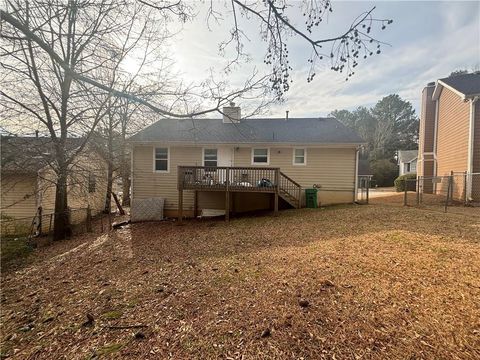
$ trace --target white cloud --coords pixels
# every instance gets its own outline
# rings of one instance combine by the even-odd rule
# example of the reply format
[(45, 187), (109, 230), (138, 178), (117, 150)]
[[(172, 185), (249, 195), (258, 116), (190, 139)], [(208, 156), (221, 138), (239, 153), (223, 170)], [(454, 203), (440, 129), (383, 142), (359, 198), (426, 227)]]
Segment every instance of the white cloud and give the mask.
[[(394, 17), (394, 25), (380, 36), (393, 44), (392, 48), (384, 47), (381, 55), (372, 57), (358, 67), (355, 75), (347, 83), (344, 76), (330, 71), (326, 65), (319, 70), (313, 83), (306, 83), (308, 68), (306, 60), (311, 50), (298, 39), (291, 40), (292, 52), (292, 61), (295, 67), (293, 74), (294, 83), (288, 93), (286, 103), (271, 108), (271, 115), (283, 116), (285, 110), (289, 109), (292, 117), (325, 115), (334, 109), (349, 108), (372, 105), (384, 96), (395, 93), (412, 102), (418, 110), (421, 89), (429, 82), (448, 75), (451, 71), (461, 68), (470, 68), (480, 62), (480, 34), (479, 3), (467, 2), (382, 2), (377, 4), (381, 17)], [(221, 69), (228, 60), (218, 55), (218, 44), (228, 36), (228, 22), (214, 27), (212, 32), (207, 29), (203, 20), (200, 18), (192, 24), (187, 24), (181, 41), (176, 42), (175, 49), (177, 68), (190, 80), (200, 81), (207, 77), (209, 68)], [(250, 36), (252, 40), (247, 46), (254, 56), (252, 63), (238, 69), (229, 75), (231, 81), (239, 86), (250, 73), (253, 67), (263, 67), (262, 58), (265, 50), (264, 45), (259, 38)], [(336, 5), (336, 10), (341, 13), (341, 23), (357, 14), (359, 9), (371, 6), (371, 2), (359, 2), (351, 3), (341, 2)], [(249, 29), (252, 34), (257, 30)]]

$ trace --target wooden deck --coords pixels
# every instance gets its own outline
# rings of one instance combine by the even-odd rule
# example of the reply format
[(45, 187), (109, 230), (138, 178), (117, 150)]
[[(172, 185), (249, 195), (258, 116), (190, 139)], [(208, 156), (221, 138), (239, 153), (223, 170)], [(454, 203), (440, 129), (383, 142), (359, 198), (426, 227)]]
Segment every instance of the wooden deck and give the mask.
[(178, 166), (179, 215), (179, 222), (183, 217), (183, 191), (190, 190), (195, 192), (194, 203), (194, 214), (196, 217), (197, 211), (197, 191), (216, 191), (225, 192), (225, 216), (227, 221), (229, 220), (230, 204), (230, 192), (246, 192), (269, 193), (274, 194), (274, 212), (278, 213), (278, 198), (279, 196), (296, 208), (300, 208), (301, 190), (301, 186), (292, 179), (281, 172), (280, 168), (272, 167), (217, 167), (195, 166)]

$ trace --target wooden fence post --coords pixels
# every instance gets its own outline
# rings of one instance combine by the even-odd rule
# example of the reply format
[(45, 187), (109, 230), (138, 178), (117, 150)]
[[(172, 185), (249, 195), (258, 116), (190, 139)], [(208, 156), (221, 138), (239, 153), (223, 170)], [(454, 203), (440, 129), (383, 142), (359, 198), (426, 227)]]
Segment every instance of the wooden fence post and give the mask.
[(227, 221), (228, 223), (230, 216), (230, 193), (229, 188), (230, 176), (230, 172), (228, 166), (226, 169), (226, 180), (225, 185), (226, 183), (225, 200), (225, 221)]
[(280, 174), (280, 170), (278, 167), (275, 171), (275, 185), (274, 204), (274, 215), (277, 216), (278, 216), (278, 212), (279, 196), (279, 188)]
[(371, 178), (369, 176), (366, 181), (366, 204), (369, 204), (369, 191)]
[(408, 188), (407, 190), (408, 183), (406, 177), (404, 180), (404, 204), (402, 205), (407, 206), (407, 199), (408, 193), (407, 195)]

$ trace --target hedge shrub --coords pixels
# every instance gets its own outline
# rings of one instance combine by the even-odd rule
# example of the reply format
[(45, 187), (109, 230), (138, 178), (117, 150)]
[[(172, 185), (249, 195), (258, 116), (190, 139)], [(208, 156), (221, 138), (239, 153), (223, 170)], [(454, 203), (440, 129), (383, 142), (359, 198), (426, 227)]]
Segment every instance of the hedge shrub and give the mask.
[(416, 173), (407, 173), (396, 178), (394, 182), (395, 187), (397, 192), (401, 192), (405, 191), (405, 180), (409, 180), (407, 182), (407, 191), (416, 191), (416, 180), (417, 176)]

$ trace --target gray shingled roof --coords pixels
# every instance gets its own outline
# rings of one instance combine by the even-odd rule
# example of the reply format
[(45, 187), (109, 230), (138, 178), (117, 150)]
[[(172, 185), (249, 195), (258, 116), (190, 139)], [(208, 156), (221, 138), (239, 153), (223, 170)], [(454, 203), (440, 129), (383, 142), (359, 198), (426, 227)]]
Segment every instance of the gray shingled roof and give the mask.
[(270, 119), (244, 119), (238, 124), (223, 123), (221, 119), (163, 119), (147, 127), (129, 139), (133, 142), (149, 142), (154, 141), (177, 142), (220, 143), (273, 143), (352, 144), (360, 144), (366, 142), (353, 131), (342, 124), (334, 118), (306, 118)]
[(398, 153), (399, 162), (407, 163), (410, 162), (418, 157), (418, 150), (399, 150)]
[[(34, 173), (46, 166), (54, 160), (54, 155), (53, 144), (50, 138), (46, 137), (34, 137), (0, 136), (1, 167), (1, 172), (29, 173)], [(83, 140), (80, 138), (67, 138), (66, 147), (69, 151), (78, 148)]]
[(480, 94), (480, 73), (474, 73), (468, 74), (458, 75), (446, 78), (440, 79), (442, 82), (455, 89), (466, 96), (471, 96)]

